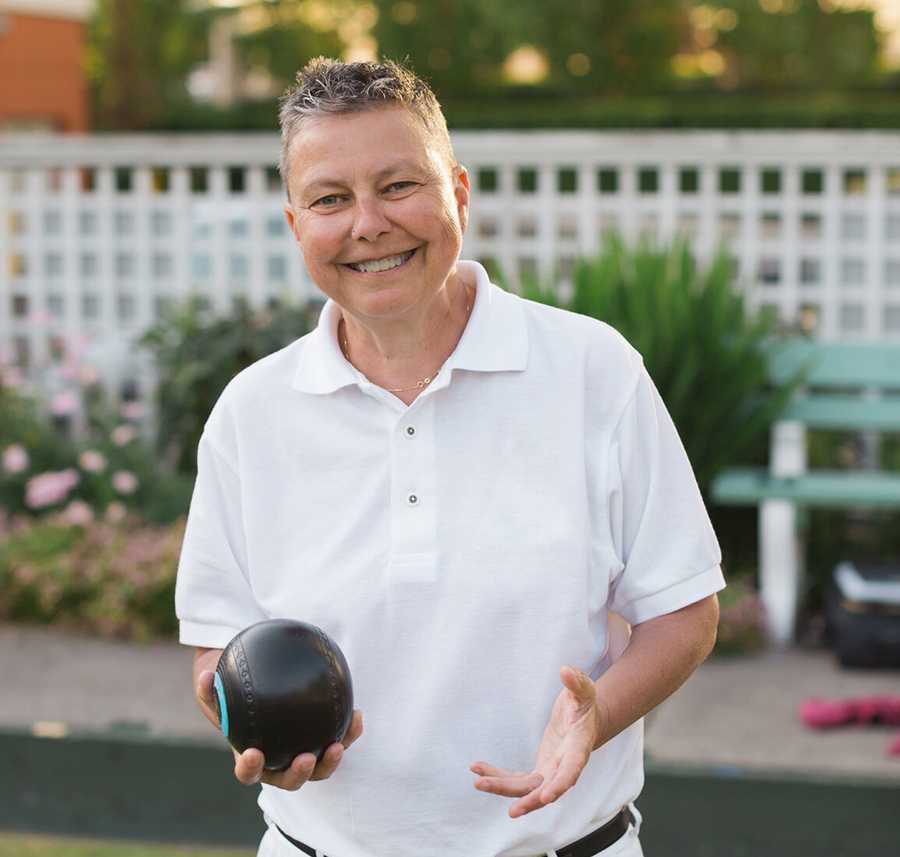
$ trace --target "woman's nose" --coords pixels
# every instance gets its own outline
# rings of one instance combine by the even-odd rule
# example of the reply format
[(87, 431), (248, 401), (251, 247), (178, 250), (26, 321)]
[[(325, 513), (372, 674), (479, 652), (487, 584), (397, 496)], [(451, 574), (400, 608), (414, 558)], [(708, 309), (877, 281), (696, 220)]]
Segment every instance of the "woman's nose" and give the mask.
[(382, 234), (390, 230), (391, 226), (385, 215), (381, 201), (376, 199), (369, 200), (357, 200), (355, 207), (352, 237), (356, 239), (374, 241)]

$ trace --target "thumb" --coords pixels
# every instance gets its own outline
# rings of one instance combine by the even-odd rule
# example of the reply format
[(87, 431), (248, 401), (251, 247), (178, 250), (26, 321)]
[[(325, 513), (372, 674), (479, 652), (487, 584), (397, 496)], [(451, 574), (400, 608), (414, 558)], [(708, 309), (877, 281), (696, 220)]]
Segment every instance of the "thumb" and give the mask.
[(206, 670), (200, 673), (198, 680), (198, 692), (202, 701), (209, 705), (213, 702), (214, 672)]
[(594, 695), (595, 689), (593, 682), (587, 674), (577, 668), (569, 666), (564, 666), (561, 671), (564, 682), (568, 688), (581, 697)]

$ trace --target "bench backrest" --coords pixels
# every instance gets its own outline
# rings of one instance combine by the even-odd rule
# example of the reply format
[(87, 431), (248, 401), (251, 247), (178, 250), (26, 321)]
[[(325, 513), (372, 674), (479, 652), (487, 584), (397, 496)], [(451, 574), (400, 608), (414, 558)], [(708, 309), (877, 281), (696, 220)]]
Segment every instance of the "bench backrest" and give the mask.
[(825, 343), (808, 340), (793, 340), (776, 349), (770, 359), (769, 376), (774, 382), (783, 383), (795, 376), (800, 369), (808, 367), (806, 384), (793, 399), (782, 416), (781, 420), (797, 420), (812, 428), (877, 430), (900, 432), (900, 344), (877, 344)]

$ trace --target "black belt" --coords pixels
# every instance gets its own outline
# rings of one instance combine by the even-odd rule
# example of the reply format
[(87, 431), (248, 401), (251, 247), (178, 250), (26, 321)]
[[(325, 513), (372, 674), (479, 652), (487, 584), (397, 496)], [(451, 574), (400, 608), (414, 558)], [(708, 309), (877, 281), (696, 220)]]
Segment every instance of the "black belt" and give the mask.
[[(612, 819), (601, 827), (578, 840), (555, 850), (558, 857), (591, 857), (607, 848), (617, 841), (626, 833), (629, 824), (634, 821), (630, 808), (626, 806)], [(288, 835), (276, 824), (277, 828), (287, 840), (311, 857), (315, 857), (316, 851), (304, 843)]]

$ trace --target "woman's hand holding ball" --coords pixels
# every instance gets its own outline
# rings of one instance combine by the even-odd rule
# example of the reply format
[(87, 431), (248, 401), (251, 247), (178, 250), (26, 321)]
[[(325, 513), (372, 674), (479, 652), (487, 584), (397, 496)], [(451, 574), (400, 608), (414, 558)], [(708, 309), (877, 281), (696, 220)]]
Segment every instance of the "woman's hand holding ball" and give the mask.
[[(245, 785), (262, 783), (293, 791), (298, 789), (309, 781), (328, 779), (338, 767), (346, 749), (350, 747), (363, 732), (363, 719), (361, 710), (354, 709), (351, 724), (347, 733), (341, 742), (336, 742), (327, 749), (322, 761), (318, 762), (312, 753), (299, 754), (285, 772), (264, 771), (265, 760), (262, 752), (255, 748), (248, 748), (242, 754), (231, 748), (235, 759), (234, 773), (237, 780)], [(216, 727), (220, 728), (216, 714), (214, 682), (214, 672), (208, 669), (201, 672), (198, 678), (197, 696), (206, 716)], [(210, 650), (216, 654), (211, 658), (214, 667), (222, 650)]]

